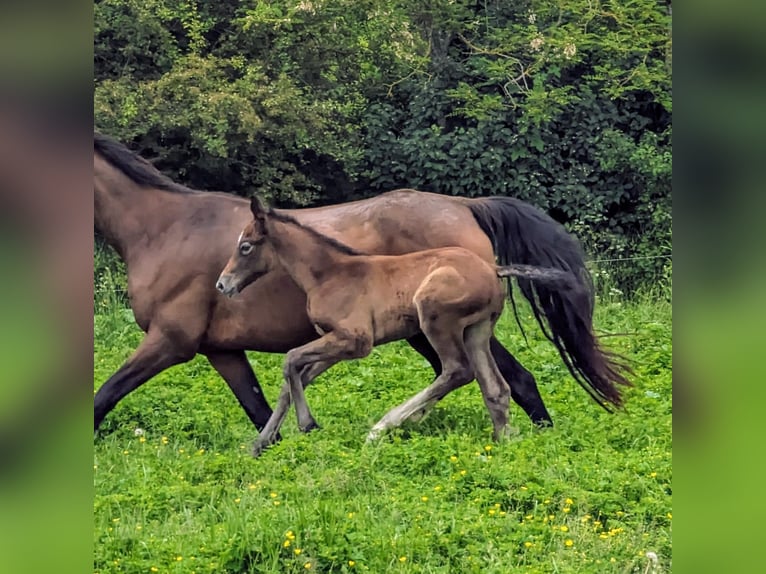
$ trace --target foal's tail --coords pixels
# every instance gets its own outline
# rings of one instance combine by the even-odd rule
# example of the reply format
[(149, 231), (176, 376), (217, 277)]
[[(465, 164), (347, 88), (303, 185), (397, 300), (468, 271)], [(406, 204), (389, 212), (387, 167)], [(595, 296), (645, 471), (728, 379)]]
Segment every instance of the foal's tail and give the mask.
[(579, 288), (579, 284), (577, 279), (572, 273), (553, 268), (516, 264), (504, 266), (496, 266), (496, 272), (498, 277), (505, 278), (511, 277), (527, 279), (538, 285), (542, 285), (550, 288), (562, 290)]
[[(511, 275), (516, 277), (521, 291), (530, 304), (533, 313), (545, 336), (554, 344), (571, 374), (599, 405), (611, 412), (611, 405), (622, 406), (622, 398), (617, 385), (632, 386), (625, 376), (631, 372), (621, 356), (603, 349), (593, 331), (594, 288), (579, 242), (558, 223), (538, 208), (514, 198), (496, 196), (465, 201), (479, 225), (492, 242), (499, 264), (516, 271), (504, 271), (514, 312), (518, 313), (512, 295)], [(564, 274), (553, 279), (552, 270), (558, 270)], [(548, 278), (534, 277), (535, 273), (548, 274)], [(538, 268), (534, 273), (530, 268)]]

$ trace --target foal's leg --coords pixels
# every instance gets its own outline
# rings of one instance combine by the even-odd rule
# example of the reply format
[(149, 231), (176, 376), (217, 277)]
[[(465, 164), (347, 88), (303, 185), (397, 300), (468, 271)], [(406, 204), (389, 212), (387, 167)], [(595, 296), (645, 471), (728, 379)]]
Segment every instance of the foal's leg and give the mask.
[(289, 409), (291, 399), (295, 402), (299, 428), (305, 432), (319, 427), (308, 409), (303, 392), (303, 387), (309, 384), (317, 376), (340, 360), (358, 358), (368, 355), (372, 347), (372, 341), (342, 334), (332, 331), (318, 339), (288, 352), (283, 370), (286, 379), (273, 414), (253, 445), (253, 455), (257, 456), (261, 451), (274, 442), (277, 434)]
[[(281, 389), (274, 411), (254, 443), (252, 451), (253, 456), (257, 456), (269, 446), (279, 440), (279, 436), (278, 432), (281, 427), (288, 412), (291, 401), (289, 384), (285, 383)], [(315, 378), (335, 364), (338, 361), (325, 361), (316, 363), (305, 369), (300, 373), (303, 387), (305, 387), (312, 383)], [(314, 428), (319, 428), (317, 424)]]
[[(534, 424), (541, 427), (546, 426), (553, 426), (553, 422), (540, 395), (535, 378), (494, 336), (491, 340), (491, 349), (493, 356), (504, 379), (510, 386), (511, 397), (526, 413)], [(422, 332), (406, 341), (429, 362), (437, 377), (441, 372), (441, 364), (436, 353)], [(431, 404), (437, 402), (455, 389), (442, 385), (427, 392), (428, 396), (435, 399)], [(424, 391), (415, 396), (426, 396)]]
[(510, 388), (503, 379), (490, 351), (490, 341), (493, 325), (491, 321), (486, 320), (467, 327), (465, 333), (465, 342), (482, 394), (485, 404), (489, 411), (493, 422), (495, 440), (499, 440), (503, 437), (511, 434), (511, 429), (508, 424), (508, 415), (510, 399)]
[(317, 426), (306, 402), (300, 375), (306, 368), (319, 362), (337, 361), (366, 357), (372, 349), (372, 339), (361, 335), (353, 336), (345, 332), (333, 331), (321, 337), (298, 348), (290, 350), (287, 354), (283, 370), (285, 378), (289, 384), (291, 397), (295, 405), (297, 420), (300, 430), (309, 430)]
[(504, 379), (510, 386), (511, 397), (526, 413), (534, 424), (540, 427), (553, 426), (553, 422), (542, 399), (536, 383), (535, 377), (493, 336), (490, 342), (491, 351), (495, 361)]
[(474, 377), (464, 346), (461, 328), (448, 318), (442, 319), (426, 319), (427, 314), (419, 310), (421, 328), (439, 358), (443, 371), (430, 386), (386, 413), (373, 427), (367, 437), (368, 442), (376, 439), (384, 430), (401, 425), (406, 420), (422, 413), (451, 391), (471, 382)]

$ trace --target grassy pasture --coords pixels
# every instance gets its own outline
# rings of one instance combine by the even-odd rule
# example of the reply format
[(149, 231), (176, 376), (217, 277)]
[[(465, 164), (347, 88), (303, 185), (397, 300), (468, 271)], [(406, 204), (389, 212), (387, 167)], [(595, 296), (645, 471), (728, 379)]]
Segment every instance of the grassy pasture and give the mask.
[[(529, 343), (523, 338), (508, 309), (499, 324), (498, 336), (534, 375), (557, 426), (537, 431), (514, 403), (511, 416), (521, 435), (501, 445), (491, 442), (491, 423), (475, 383), (448, 395), (425, 419), (388, 434), (378, 444), (363, 444), (367, 431), (386, 411), (427, 385), (432, 378), (427, 364), (405, 344), (387, 344), (363, 360), (337, 365), (307, 390), (307, 398), (322, 429), (306, 436), (298, 433), (292, 412), (283, 427), (283, 441), (256, 460), (248, 454), (255, 432), (227, 387), (202, 357), (166, 371), (122, 401), (108, 417), (94, 443), (95, 573), (288, 573), (292, 572), (501, 573), (663, 573), (671, 571), (672, 499), (671, 305), (664, 301), (646, 297), (635, 302), (599, 300), (596, 324), (601, 331), (626, 334), (605, 339), (610, 347), (632, 358), (636, 373), (625, 411), (612, 415), (599, 408), (576, 383), (526, 311), (521, 312)], [(142, 336), (128, 310), (106, 305), (95, 315), (95, 388), (101, 385), (131, 353)], [(249, 354), (268, 398), (273, 404), (281, 382), (281, 355)]]

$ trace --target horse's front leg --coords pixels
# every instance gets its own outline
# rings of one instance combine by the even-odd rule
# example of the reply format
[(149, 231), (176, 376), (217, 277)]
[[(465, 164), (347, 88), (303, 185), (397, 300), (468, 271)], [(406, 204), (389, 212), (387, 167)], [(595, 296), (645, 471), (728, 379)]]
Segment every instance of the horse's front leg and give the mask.
[(287, 353), (283, 372), (290, 390), (291, 398), (295, 404), (298, 426), (303, 432), (319, 427), (310, 411), (304, 395), (304, 386), (301, 373), (309, 373), (314, 376), (338, 361), (366, 357), (372, 349), (372, 337), (365, 334), (352, 334), (348, 331), (340, 330), (330, 332), (318, 339), (298, 348), (292, 350)]

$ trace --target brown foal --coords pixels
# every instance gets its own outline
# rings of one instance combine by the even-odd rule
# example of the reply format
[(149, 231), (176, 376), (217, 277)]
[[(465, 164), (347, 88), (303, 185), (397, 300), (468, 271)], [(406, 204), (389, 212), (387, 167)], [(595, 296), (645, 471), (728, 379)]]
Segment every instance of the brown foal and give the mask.
[[(452, 388), (466, 384), (476, 377), (493, 423), (495, 440), (509, 434), (508, 416), (510, 391), (489, 349), (494, 327), (503, 310), (505, 293), (500, 277), (510, 275), (549, 281), (567, 281), (569, 274), (553, 269), (529, 269), (523, 266), (496, 267), (469, 250), (458, 247), (431, 249), (397, 256), (365, 255), (299, 222), (291, 216), (266, 208), (255, 198), (251, 204), (253, 219), (241, 233), (236, 249), (216, 283), (219, 291), (231, 296), (275, 267), (280, 265), (307, 295), (307, 315), (320, 337), (287, 353), (283, 370), (286, 381), (274, 412), (254, 445), (255, 456), (275, 440), (293, 399), (300, 430), (308, 431), (318, 426), (308, 407), (303, 390), (319, 374), (340, 361), (366, 357), (374, 346), (411, 337), (422, 331), (438, 355), (443, 370), (432, 386), (446, 385)], [(367, 439), (375, 438), (383, 430), (413, 413), (402, 404), (375, 425)]]

